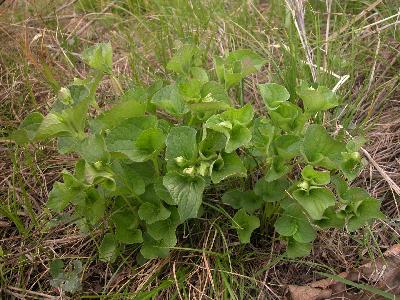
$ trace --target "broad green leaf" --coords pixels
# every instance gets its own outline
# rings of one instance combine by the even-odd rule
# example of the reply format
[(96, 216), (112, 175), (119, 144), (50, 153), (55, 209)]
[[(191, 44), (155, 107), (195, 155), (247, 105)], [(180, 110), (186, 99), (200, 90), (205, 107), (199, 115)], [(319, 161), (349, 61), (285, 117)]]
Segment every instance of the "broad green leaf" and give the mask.
[(300, 243), (308, 243), (314, 240), (316, 236), (316, 232), (311, 224), (302, 211), (302, 210), (296, 203), (291, 203), (290, 205), (284, 208), (284, 212), (282, 214), (275, 223), (275, 227), (278, 233), (283, 236), (290, 236), (296, 241)]
[(185, 79), (187, 80), (182, 80), (177, 83), (177, 85), (179, 89), (179, 93), (184, 97), (185, 101), (186, 102), (190, 103), (199, 101), (201, 97), (201, 89), (203, 84), (201, 81), (194, 79)]
[(53, 187), (48, 197), (47, 207), (53, 210), (53, 211), (60, 212), (65, 209), (68, 205), (73, 199), (77, 198), (84, 199), (84, 194), (82, 190), (70, 188), (64, 183), (56, 182)]
[(379, 200), (369, 197), (362, 201), (362, 203), (358, 206), (356, 214), (352, 215), (347, 222), (347, 227), (350, 232), (355, 231), (363, 226), (370, 221), (374, 219), (381, 219), (385, 217), (380, 210), (380, 204)]
[(358, 137), (354, 137), (346, 144), (346, 148), (348, 152), (358, 152), (362, 146), (366, 143), (366, 139), (365, 138), (361, 136), (356, 136)]
[(84, 139), (79, 145), (79, 153), (81, 157), (85, 160), (90, 163), (95, 163), (99, 161), (104, 162), (108, 162), (110, 158), (110, 154), (107, 152), (105, 143), (104, 138), (100, 135), (90, 135)]
[[(259, 71), (266, 62), (260, 55), (251, 50), (247, 49), (241, 49), (230, 52), (225, 60), (228, 64), (232, 65), (239, 66), (239, 70), (234, 70), (235, 72), (239, 72), (245, 77), (255, 72)], [(237, 62), (241, 63), (238, 65)]]
[(341, 160), (341, 154), (344, 150), (345, 147), (343, 143), (337, 141), (331, 137), (323, 126), (316, 124), (311, 124), (307, 129), (304, 137), (303, 146), (303, 152), (308, 162), (315, 166), (320, 166), (324, 167), (328, 169), (337, 169)]
[(266, 178), (260, 178), (262, 179), (258, 180), (254, 188), (254, 190), (255, 194), (261, 197), (262, 197), (263, 201), (268, 202), (276, 202), (281, 200), (287, 196), (287, 194), (286, 190), (288, 189), (289, 185), (288, 181), (285, 179), (280, 179), (272, 181), (267, 181)]
[(38, 112), (33, 112), (26, 117), (20, 125), (17, 130), (13, 131), (10, 135), (10, 138), (20, 145), (27, 143), (31, 141), (35, 138), (37, 131), (41, 124), (44, 118), (42, 114)]
[(90, 188), (86, 190), (85, 197), (83, 201), (77, 202), (77, 199), (73, 199), (72, 201), (76, 206), (76, 212), (81, 216), (85, 218), (87, 222), (94, 226), (104, 215), (106, 207), (105, 198), (94, 188)]
[(291, 165), (288, 164), (285, 159), (282, 158), (278, 156), (274, 156), (276, 157), (273, 157), (272, 162), (265, 176), (265, 180), (269, 182), (274, 181), (282, 177), (288, 173), (291, 169)]
[(300, 148), (302, 143), (301, 138), (295, 135), (285, 134), (287, 135), (282, 135), (277, 138), (274, 142), (273, 144), (276, 152), (278, 156), (284, 159), (289, 160), (299, 155), (300, 153)]
[(340, 163), (339, 167), (342, 172), (349, 181), (353, 180), (359, 175), (363, 168), (366, 163), (361, 157), (361, 155), (357, 152), (342, 152), (341, 155), (342, 155), (342, 159)]
[(183, 45), (174, 55), (170, 60), (166, 66), (167, 70), (172, 71), (178, 74), (183, 75), (188, 74), (191, 69), (191, 67), (195, 65), (195, 61), (194, 61), (199, 54), (199, 50), (196, 46), (192, 45)]
[(171, 214), (169, 210), (163, 206), (161, 200), (156, 198), (152, 201), (142, 203), (139, 208), (138, 213), (140, 219), (145, 220), (147, 224), (151, 224), (161, 220), (163, 220), (167, 219), (170, 215)]
[(331, 228), (341, 228), (345, 225), (346, 217), (346, 213), (342, 210), (340, 210), (336, 211), (335, 207), (330, 207), (325, 210), (325, 211), (322, 219), (320, 220), (315, 221), (315, 224), (322, 228), (326, 229)]
[(226, 136), (221, 133), (211, 130), (207, 130), (209, 131), (205, 131), (205, 136), (203, 136), (203, 140), (199, 143), (199, 153), (201, 158), (206, 160), (210, 160), (217, 157), (217, 152), (219, 152), (223, 150), (226, 144)]
[(308, 191), (299, 190), (293, 191), (293, 196), (298, 202), (308, 213), (313, 220), (318, 220), (322, 219), (325, 211), (328, 207), (335, 205), (335, 197), (332, 192), (325, 188), (315, 188)]
[(147, 225), (147, 232), (153, 239), (158, 240), (163, 239), (167, 241), (171, 244), (176, 244), (177, 240), (176, 239), (176, 229), (179, 224), (182, 224), (180, 219), (179, 214), (176, 208), (172, 208), (170, 217), (168, 219), (160, 221)]
[(205, 183), (204, 179), (199, 176), (193, 176), (182, 175), (176, 172), (170, 172), (165, 175), (163, 179), (163, 183), (164, 185), (170, 193), (173, 200), (178, 206), (178, 210), (180, 217), (182, 221), (191, 218), (197, 217), (198, 211), (202, 201), (203, 192), (205, 187)]
[(225, 149), (225, 151), (229, 153), (234, 151), (240, 147), (248, 145), (251, 140), (251, 131), (247, 128), (241, 125), (234, 125), (234, 126), (231, 131)]
[(111, 191), (114, 191), (116, 187), (115, 179), (114, 176), (111, 171), (106, 168), (105, 167), (104, 169), (102, 163), (99, 168), (96, 164), (92, 164), (85, 162), (84, 171), (84, 177), (87, 184), (92, 185), (101, 184), (106, 188)]
[(151, 129), (144, 130), (137, 138), (133, 145), (132, 153), (129, 156), (131, 160), (138, 162), (142, 162), (156, 157), (163, 148), (165, 144), (165, 136), (161, 129), (155, 128), (149, 128)]
[(330, 181), (330, 172), (328, 171), (318, 171), (314, 169), (311, 165), (306, 165), (303, 169), (301, 173), (303, 179), (309, 182), (313, 185), (327, 185)]
[(290, 96), (289, 92), (287, 90), (284, 86), (278, 84), (272, 83), (266, 83), (264, 84), (260, 84), (259, 83), (258, 88), (260, 91), (261, 96), (268, 110), (274, 110), (278, 108), (280, 104), (289, 100)]
[(97, 118), (90, 121), (90, 125), (94, 132), (99, 132), (106, 129), (111, 129), (125, 123), (125, 120), (135, 117), (143, 116), (146, 110), (146, 103), (131, 100), (129, 101), (122, 101), (116, 104), (110, 109), (100, 114)]
[(268, 154), (272, 140), (273, 140), (275, 135), (278, 131), (271, 123), (269, 120), (264, 117), (260, 117), (262, 118), (257, 118), (254, 122), (252, 130), (252, 138), (251, 143), (254, 148), (254, 154), (258, 156), (264, 156)]
[(112, 50), (111, 43), (100, 43), (88, 48), (82, 53), (82, 57), (85, 62), (92, 68), (96, 70), (100, 71), (106, 74), (112, 73)]
[(316, 89), (315, 89), (304, 84), (299, 86), (296, 90), (298, 96), (302, 99), (304, 106), (305, 111), (313, 114), (318, 112), (327, 110), (334, 107), (338, 106), (338, 99), (336, 95), (329, 89), (323, 86), (320, 86)]
[(204, 98), (210, 99), (210, 97), (213, 101), (227, 103), (225, 104), (230, 104), (230, 100), (229, 96), (224, 87), (224, 86), (217, 82), (213, 81), (209, 81), (202, 86), (201, 92), (201, 96)]
[(288, 241), (288, 244), (286, 253), (289, 258), (295, 258), (307, 256), (310, 254), (312, 246), (311, 243), (300, 243), (295, 240), (292, 238), (291, 237)]
[(131, 196), (135, 195), (137, 196), (142, 195), (145, 191), (145, 187), (146, 183), (142, 176), (143, 174), (137, 171), (137, 166), (140, 165), (136, 163), (131, 165), (118, 161), (112, 161), (111, 168), (115, 176), (116, 188), (116, 195)]
[(113, 234), (112, 233), (109, 233), (105, 234), (101, 243), (99, 247), (99, 259), (106, 262), (114, 262), (116, 259), (119, 253), (118, 245)]
[(192, 67), (190, 70), (190, 72), (192, 76), (192, 78), (199, 81), (203, 83), (203, 84), (209, 82), (209, 78), (207, 73), (206, 70), (200, 67)]
[(276, 221), (274, 226), (276, 231), (282, 236), (288, 236), (286, 237), (293, 236), (298, 230), (298, 225), (295, 218), (291, 216), (287, 215), (282, 215)]
[(230, 121), (233, 125), (237, 124), (245, 126), (247, 125), (253, 120), (254, 116), (254, 111), (251, 105), (249, 103), (244, 106), (240, 108), (234, 109), (236, 108), (232, 108), (222, 113), (221, 116), (224, 120)]
[(211, 170), (211, 178), (214, 184), (216, 184), (227, 178), (232, 176), (241, 177), (247, 177), (247, 171), (242, 162), (239, 156), (234, 152), (232, 153), (221, 153), (221, 157), (223, 161), (223, 164), (213, 164)]
[[(165, 157), (168, 162), (178, 164), (179, 167), (186, 166), (186, 162), (189, 164), (194, 162), (197, 157), (198, 153), (196, 136), (197, 132), (195, 129), (187, 126), (181, 126), (177, 127), (173, 127), (170, 131), (167, 137), (166, 142), (166, 152)], [(184, 164), (180, 164), (181, 160)]]
[(169, 192), (163, 184), (163, 181), (161, 177), (158, 177), (154, 184), (154, 188), (155, 192), (159, 198), (169, 205), (176, 205)]
[(112, 220), (115, 225), (115, 238), (120, 242), (125, 244), (129, 244), (142, 243), (143, 241), (142, 234), (141, 230), (137, 228), (139, 223), (134, 221), (138, 219), (137, 213), (133, 213), (130, 209), (125, 207), (124, 209), (117, 212), (112, 215)]
[(73, 134), (72, 128), (67, 125), (59, 114), (54, 113), (50, 113), (45, 116), (38, 128), (35, 136), (35, 140), (38, 141), (51, 138), (57, 136), (64, 136)]
[(108, 134), (105, 139), (108, 150), (113, 153), (120, 153), (134, 161), (138, 158), (134, 155), (135, 147), (134, 143), (142, 133), (144, 131), (151, 128), (155, 128), (157, 125), (157, 119), (153, 116), (143, 116), (141, 117), (136, 117), (124, 120), (120, 125), (110, 130)]
[(245, 209), (247, 212), (252, 213), (256, 210), (260, 208), (264, 203), (261, 197), (257, 196), (253, 191), (241, 191), (236, 189), (225, 192), (222, 197), (222, 201), (236, 209)]
[(340, 198), (343, 198), (343, 195), (348, 191), (349, 187), (347, 183), (343, 178), (338, 175), (333, 175), (331, 178), (331, 182), (333, 183), (335, 187), (336, 193)]
[(239, 239), (241, 243), (249, 243), (252, 232), (257, 228), (260, 227), (260, 221), (258, 217), (251, 215), (247, 214), (245, 210), (246, 209), (241, 209), (234, 215), (233, 220), (233, 225), (238, 233)]
[(178, 87), (174, 84), (164, 87), (154, 94), (151, 101), (153, 103), (158, 107), (164, 110), (168, 113), (174, 116), (181, 116), (189, 111), (189, 110), (185, 102), (184, 97), (180, 93)]
[(149, 259), (153, 259), (158, 257), (161, 258), (166, 257), (169, 253), (169, 248), (175, 246), (175, 244), (171, 243), (174, 241), (163, 240), (165, 239), (157, 240), (153, 239), (150, 235), (145, 233), (143, 236), (144, 241), (140, 251), (144, 258)]
[(306, 120), (306, 118), (301, 109), (301, 108), (294, 104), (289, 102), (283, 102), (274, 110), (269, 112), (270, 117), (274, 125), (289, 133), (292, 132), (296, 133), (302, 131)]

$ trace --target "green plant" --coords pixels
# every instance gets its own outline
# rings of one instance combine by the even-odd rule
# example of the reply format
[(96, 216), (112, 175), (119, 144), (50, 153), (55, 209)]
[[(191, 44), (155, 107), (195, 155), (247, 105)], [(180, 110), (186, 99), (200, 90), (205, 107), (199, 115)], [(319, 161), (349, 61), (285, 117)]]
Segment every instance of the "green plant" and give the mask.
[[(230, 219), (242, 243), (248, 243), (253, 231), (260, 226), (260, 217), (275, 224), (275, 229), (287, 243), (287, 254), (292, 257), (308, 255), (318, 229), (347, 226), (348, 231), (354, 231), (371, 219), (382, 217), (379, 201), (371, 197), (362, 189), (349, 187), (347, 181), (355, 179), (364, 164), (358, 151), (365, 140), (355, 137), (346, 142), (344, 132), (339, 131), (334, 138), (321, 123), (322, 117), (329, 119), (329, 110), (339, 105), (339, 98), (326, 87), (319, 86), (315, 89), (302, 82), (296, 90), (299, 100), (282, 86), (274, 83), (260, 84), (259, 89), (269, 117), (254, 112), (250, 102), (237, 108), (231, 98), (232, 88), (238, 86), (245, 77), (261, 69), (265, 62), (258, 54), (248, 50), (233, 51), (223, 58), (215, 58), (216, 81), (202, 66), (203, 52), (190, 44), (182, 46), (168, 64), (166, 68), (176, 76), (172, 82), (156, 82), (149, 87), (139, 86), (127, 90), (111, 109), (100, 112), (95, 99), (96, 89), (104, 76), (112, 76), (112, 52), (110, 44), (100, 44), (86, 50), (81, 57), (92, 69), (86, 80), (75, 79), (72, 84), (60, 90), (57, 101), (48, 115), (33, 113), (26, 118), (12, 136), (17, 143), (37, 142), (57, 137), (60, 153), (75, 153), (80, 156), (73, 174), (66, 170), (62, 172), (63, 182), (55, 183), (49, 195), (48, 208), (60, 213), (72, 203), (77, 224), (84, 230), (103, 225), (107, 232), (99, 247), (100, 259), (113, 262), (125, 244), (140, 244), (142, 258), (149, 259), (166, 256), (177, 243), (176, 228), (189, 219), (198, 217), (201, 211), (204, 190), (232, 186), (228, 184), (221, 185), (222, 181), (239, 182), (240, 189), (226, 189), (221, 201), (238, 211)], [(250, 179), (261, 173), (262, 177), (255, 182)]]

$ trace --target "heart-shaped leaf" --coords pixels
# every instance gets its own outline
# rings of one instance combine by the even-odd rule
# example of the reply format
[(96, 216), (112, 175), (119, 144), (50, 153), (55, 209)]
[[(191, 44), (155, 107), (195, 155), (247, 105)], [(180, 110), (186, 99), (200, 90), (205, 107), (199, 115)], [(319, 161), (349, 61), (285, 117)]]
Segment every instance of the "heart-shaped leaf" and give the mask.
[(255, 216), (247, 214), (245, 209), (241, 209), (234, 215), (233, 220), (233, 226), (235, 227), (239, 237), (240, 242), (243, 243), (248, 243), (250, 242), (250, 238), (253, 231), (260, 226), (260, 220)]
[(273, 83), (267, 83), (263, 84), (259, 84), (258, 87), (259, 90), (262, 98), (268, 110), (274, 110), (278, 108), (281, 103), (285, 102), (290, 99), (290, 95), (289, 93), (285, 87), (281, 85)]
[(322, 219), (325, 211), (328, 207), (335, 205), (335, 197), (332, 192), (325, 188), (315, 188), (308, 191), (299, 190), (293, 191), (293, 196), (298, 202), (308, 213), (313, 220), (318, 220)]

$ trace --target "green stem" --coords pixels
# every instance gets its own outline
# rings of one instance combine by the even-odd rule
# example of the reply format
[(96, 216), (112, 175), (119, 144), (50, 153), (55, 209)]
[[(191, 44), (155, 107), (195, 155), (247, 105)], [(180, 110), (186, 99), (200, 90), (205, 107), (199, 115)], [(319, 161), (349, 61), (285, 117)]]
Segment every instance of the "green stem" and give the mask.
[(150, 160), (152, 160), (156, 173), (156, 176), (159, 177), (160, 175), (160, 171), (157, 157), (154, 157)]

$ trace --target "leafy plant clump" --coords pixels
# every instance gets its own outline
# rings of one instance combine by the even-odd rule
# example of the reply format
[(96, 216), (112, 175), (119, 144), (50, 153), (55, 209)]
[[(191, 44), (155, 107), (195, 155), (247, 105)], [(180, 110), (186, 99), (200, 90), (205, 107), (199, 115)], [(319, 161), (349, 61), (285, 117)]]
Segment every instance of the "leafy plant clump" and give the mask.
[(49, 195), (48, 207), (59, 214), (71, 204), (74, 208), (72, 217), (82, 230), (89, 230), (101, 226), (107, 230), (99, 247), (100, 259), (107, 261), (114, 261), (125, 244), (140, 244), (140, 260), (167, 256), (171, 247), (177, 244), (176, 230), (183, 222), (201, 215), (204, 191), (212, 189), (224, 190), (222, 202), (237, 212), (228, 218), (242, 243), (249, 243), (253, 231), (260, 227), (260, 222), (274, 222), (275, 231), (287, 242), (287, 255), (291, 257), (308, 255), (318, 230), (345, 227), (350, 231), (355, 231), (372, 219), (382, 217), (379, 201), (360, 188), (349, 187), (347, 183), (358, 175), (364, 163), (358, 151), (365, 141), (359, 137), (348, 140), (341, 130), (333, 137), (321, 123), (322, 117), (329, 118), (329, 110), (339, 105), (339, 99), (332, 91), (320, 85), (315, 89), (303, 83), (297, 89), (297, 95), (290, 95), (285, 87), (274, 83), (266, 83), (257, 85), (266, 108), (257, 114), (250, 103), (237, 107), (231, 97), (233, 88), (241, 92), (239, 87), (245, 77), (260, 70), (266, 60), (250, 50), (238, 50), (214, 59), (215, 75), (202, 67), (202, 50), (190, 45), (181, 46), (166, 68), (174, 74), (174, 80), (166, 82), (159, 81), (149, 86), (136, 86), (124, 92), (117, 103), (109, 110), (101, 111), (96, 102), (96, 89), (104, 76), (112, 76), (112, 50), (110, 44), (99, 44), (86, 50), (81, 57), (92, 69), (86, 79), (76, 79), (68, 86), (61, 89), (52, 110), (45, 116), (37, 112), (30, 114), (11, 136), (19, 144), (57, 138), (59, 152), (79, 154), (73, 174), (65, 169), (62, 173), (62, 182), (55, 183)]

